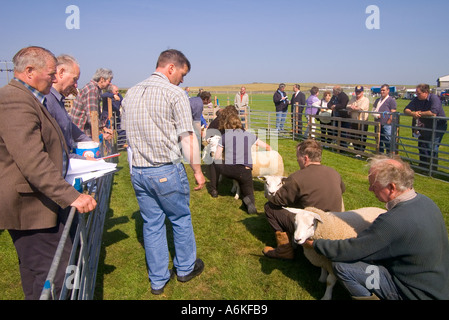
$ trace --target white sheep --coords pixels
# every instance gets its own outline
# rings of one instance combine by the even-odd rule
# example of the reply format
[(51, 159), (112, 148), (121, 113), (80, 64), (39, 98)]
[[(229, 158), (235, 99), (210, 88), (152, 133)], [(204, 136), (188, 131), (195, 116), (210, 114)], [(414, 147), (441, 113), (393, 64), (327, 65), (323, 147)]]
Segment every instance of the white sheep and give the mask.
[[(253, 178), (275, 175), (282, 175), (284, 172), (284, 165), (282, 156), (276, 150), (265, 151), (267, 150), (258, 151), (256, 146), (254, 144), (251, 149), (251, 153), (253, 166), (252, 173)], [(207, 139), (208, 145), (204, 148), (202, 158), (205, 164), (211, 164), (214, 159), (214, 155), (221, 137), (220, 135), (214, 135)], [(237, 181), (233, 179), (233, 185), (230, 193), (235, 193), (235, 199), (239, 199), (240, 195), (240, 188)], [(218, 180), (221, 181), (221, 175)]]
[[(294, 242), (298, 244), (302, 244), (308, 239), (327, 239), (338, 240), (356, 237), (360, 232), (369, 227), (378, 216), (387, 210), (374, 207), (367, 207), (344, 212), (325, 212), (319, 209), (310, 207), (304, 209), (290, 208), (285, 208), (295, 214), (295, 225)], [(319, 254), (314, 249), (304, 247), (304, 255), (312, 264), (321, 268), (320, 282), (327, 282), (326, 290), (322, 300), (330, 300), (332, 296), (332, 291), (337, 279), (334, 274), (330, 260)]]
[(286, 179), (286, 177), (278, 175), (270, 175), (266, 176), (263, 176), (261, 179), (265, 181), (264, 186), (264, 193), (265, 197), (269, 200), (273, 197), (279, 188), (281, 188), (284, 183), (284, 179)]
[(217, 147), (221, 137), (220, 135), (215, 135), (210, 137), (206, 140), (208, 144), (204, 147), (203, 151), (203, 155), (202, 158), (205, 164), (212, 164)]
[[(258, 151), (253, 147), (251, 150), (253, 166), (252, 173), (253, 178), (258, 178), (270, 176), (277, 176), (281, 177), (284, 173), (284, 165), (282, 156), (278, 152), (274, 150), (266, 151)], [(240, 188), (238, 182), (235, 180), (233, 180), (233, 185), (231, 191), (233, 194), (235, 191), (235, 199), (239, 199), (240, 195)]]

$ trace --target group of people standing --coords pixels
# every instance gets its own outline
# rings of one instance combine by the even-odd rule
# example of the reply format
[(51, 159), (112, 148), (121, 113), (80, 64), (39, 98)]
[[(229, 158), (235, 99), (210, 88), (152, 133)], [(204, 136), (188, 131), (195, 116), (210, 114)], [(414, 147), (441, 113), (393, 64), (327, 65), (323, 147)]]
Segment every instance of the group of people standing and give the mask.
[[(75, 60), (65, 55), (57, 58), (51, 51), (41, 47), (31, 46), (19, 50), (13, 58), (14, 68), (14, 79), (0, 90), (0, 152), (1, 192), (0, 229), (8, 230), (17, 252), (23, 289), (26, 299), (39, 299), (42, 290), (71, 207), (75, 207), (79, 213), (91, 212), (96, 206), (96, 201), (92, 196), (79, 192), (65, 180), (71, 156), (72, 142), (77, 139), (90, 139), (87, 133), (73, 125), (63, 106), (63, 96), (76, 86), (79, 75), (79, 67)], [(61, 258), (61, 265), (57, 271), (52, 291), (58, 294), (62, 287), (67, 263), (70, 256), (71, 239), (67, 239)]]
[[(75, 207), (78, 213), (87, 213), (95, 209), (97, 202), (92, 196), (79, 191), (65, 180), (72, 158), (95, 162), (95, 158), (77, 155), (74, 150), (79, 142), (95, 141), (101, 135), (106, 140), (111, 140), (113, 136), (112, 128), (107, 126), (107, 116), (103, 117), (102, 121), (94, 122), (91, 116), (95, 111), (101, 120), (101, 110), (102, 94), (110, 88), (114, 111), (118, 112), (122, 98), (115, 87), (110, 87), (113, 76), (112, 70), (102, 68), (97, 69), (90, 82), (78, 91), (78, 82), (80, 75), (80, 66), (75, 57), (65, 54), (56, 57), (49, 49), (36, 46), (21, 48), (13, 57), (14, 69), (14, 79), (1, 89), (0, 96), (0, 163), (2, 192), (0, 218), (0, 229), (8, 230), (18, 255), (23, 291), (26, 299), (39, 299), (70, 211), (70, 207)], [(65, 268), (69, 259), (72, 245), (72, 238), (77, 225), (77, 216), (74, 216), (71, 232), (66, 242), (54, 280), (51, 284), (51, 291), (57, 298), (64, 284)], [(69, 114), (65, 107), (65, 98), (72, 93), (77, 94)], [(94, 132), (98, 133), (98, 137), (94, 137)]]
[[(320, 89), (314, 85), (310, 90), (310, 95), (307, 99), (304, 93), (300, 91), (300, 85), (296, 83), (293, 87), (293, 93), (290, 102), (285, 91), (285, 84), (281, 83), (278, 89), (273, 96), (277, 114), (276, 121), (276, 130), (284, 130), (284, 125), (288, 108), (291, 104), (292, 126), (299, 134), (303, 134), (303, 113), (306, 117), (305, 124), (304, 137), (315, 137), (315, 124), (317, 120), (322, 123), (321, 132), (322, 136), (321, 141), (326, 142), (332, 142), (331, 138), (323, 136), (336, 135), (335, 130), (328, 126), (333, 124), (329, 117), (349, 118), (364, 121), (368, 120), (369, 112), (369, 100), (364, 94), (364, 90), (363, 86), (356, 86), (354, 91), (355, 95), (350, 99), (340, 86), (334, 86), (332, 91), (326, 89), (321, 99), (318, 97)], [(369, 129), (367, 124), (354, 123), (342, 121), (341, 126), (342, 128), (366, 131)], [(380, 112), (387, 111), (388, 113), (396, 111), (394, 99), (390, 97), (388, 91), (386, 97), (389, 97), (394, 104), (389, 107), (388, 111), (385, 109), (390, 104), (386, 104)], [(364, 151), (365, 146), (362, 144), (354, 146), (356, 150)], [(362, 141), (366, 142), (366, 135), (361, 134), (356, 138)], [(386, 123), (386, 120), (379, 117), (379, 122)], [(347, 143), (343, 140), (341, 144), (347, 147)], [(348, 137), (346, 133), (342, 132), (342, 137)], [(384, 98), (375, 101), (375, 107), (378, 102)], [(383, 139), (388, 139), (390, 135)]]
[[(336, 136), (336, 122), (329, 119), (330, 116), (340, 118), (341, 138), (350, 138), (360, 141), (360, 144), (354, 143), (354, 150), (365, 152), (366, 134), (362, 133), (368, 131), (368, 120), (370, 113), (378, 124), (375, 128), (375, 132), (380, 134), (379, 147), (379, 153), (391, 153), (392, 126), (393, 114), (398, 111), (396, 99), (390, 95), (390, 87), (387, 83), (382, 85), (380, 91), (380, 97), (375, 100), (370, 111), (370, 100), (365, 94), (364, 86), (359, 85), (354, 88), (354, 94), (351, 98), (342, 90), (341, 86), (334, 86), (332, 92), (326, 89), (321, 99), (318, 98), (319, 88), (314, 85), (310, 90), (310, 96), (306, 99), (305, 95), (300, 90), (300, 85), (296, 84), (293, 87), (293, 93), (290, 101), (285, 90), (286, 85), (282, 82), (273, 96), (273, 100), (276, 110), (276, 130), (283, 131), (289, 104), (291, 106), (292, 126), (296, 133), (303, 134), (303, 113), (306, 117), (306, 128), (304, 132), (305, 137), (315, 137), (315, 124), (317, 120), (321, 122), (321, 141), (329, 143), (333, 140), (331, 136)], [(414, 136), (418, 138), (418, 146), (420, 157), (420, 166), (428, 168), (431, 158), (434, 165), (438, 164), (438, 150), (444, 134), (447, 129), (447, 119), (438, 119), (434, 121), (433, 117), (446, 117), (440, 98), (435, 94), (431, 93), (429, 85), (420, 83), (416, 88), (416, 97), (404, 108), (404, 113), (413, 117), (412, 127), (419, 129), (413, 129)], [(348, 147), (348, 142), (342, 139), (339, 144), (344, 147)], [(348, 133), (347, 129), (359, 131), (360, 133)], [(345, 121), (345, 119), (352, 119), (358, 121)], [(360, 153), (355, 156), (360, 157)]]

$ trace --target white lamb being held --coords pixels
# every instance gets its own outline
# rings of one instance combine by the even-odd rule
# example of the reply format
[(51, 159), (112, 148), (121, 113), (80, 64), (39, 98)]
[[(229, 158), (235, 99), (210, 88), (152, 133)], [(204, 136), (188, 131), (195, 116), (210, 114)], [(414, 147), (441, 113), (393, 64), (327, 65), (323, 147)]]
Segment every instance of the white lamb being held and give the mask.
[[(282, 175), (284, 172), (284, 165), (282, 156), (275, 150), (266, 151), (266, 150), (259, 151), (254, 144), (251, 149), (251, 154), (253, 165), (252, 174), (253, 178), (257, 178), (257, 177)], [(202, 159), (207, 164), (211, 164), (214, 159), (214, 155), (221, 137), (218, 134), (207, 139), (208, 145), (204, 149)], [(233, 179), (233, 184), (231, 192), (235, 194), (235, 200), (239, 199), (240, 195), (240, 188), (237, 181)], [(221, 175), (219, 179), (221, 181)]]
[(219, 141), (222, 137), (219, 135), (215, 135), (213, 136), (212, 136), (207, 139), (207, 143), (208, 143), (204, 149), (203, 152), (202, 158), (205, 164), (212, 164), (212, 163), (214, 159), (214, 155), (216, 151)]
[(264, 186), (264, 196), (269, 200), (274, 196), (277, 191), (281, 188), (284, 183), (284, 179), (286, 179), (286, 177), (279, 175), (266, 175), (268, 176), (264, 176), (261, 178), (265, 181)]
[[(277, 176), (281, 177), (284, 173), (284, 165), (282, 156), (278, 152), (274, 150), (267, 151), (263, 150), (258, 152), (254, 147), (251, 150), (253, 165), (252, 174), (253, 178), (257, 178), (269, 176)], [(240, 188), (237, 181), (233, 180), (233, 186), (231, 190), (233, 194), (235, 191), (235, 199), (239, 199), (240, 193)]]
[[(369, 227), (378, 216), (387, 210), (374, 207), (366, 207), (344, 212), (325, 212), (319, 209), (311, 207), (303, 209), (285, 208), (297, 214), (295, 215), (295, 225), (294, 242), (298, 244), (302, 244), (308, 239), (327, 239), (338, 240), (356, 237), (362, 231)], [(322, 300), (330, 300), (332, 297), (332, 291), (337, 279), (333, 271), (331, 261), (322, 255), (318, 254), (314, 249), (303, 247), (306, 258), (314, 265), (321, 268), (320, 282), (326, 282), (326, 290)]]

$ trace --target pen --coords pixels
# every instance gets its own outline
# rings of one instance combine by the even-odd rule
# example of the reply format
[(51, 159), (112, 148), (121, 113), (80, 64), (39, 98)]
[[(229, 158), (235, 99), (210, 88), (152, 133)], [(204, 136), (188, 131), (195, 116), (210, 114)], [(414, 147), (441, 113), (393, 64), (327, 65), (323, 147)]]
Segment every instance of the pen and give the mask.
[(98, 160), (102, 160), (111, 158), (120, 156), (120, 153), (115, 153), (117, 154), (114, 154), (107, 156), (96, 159)]

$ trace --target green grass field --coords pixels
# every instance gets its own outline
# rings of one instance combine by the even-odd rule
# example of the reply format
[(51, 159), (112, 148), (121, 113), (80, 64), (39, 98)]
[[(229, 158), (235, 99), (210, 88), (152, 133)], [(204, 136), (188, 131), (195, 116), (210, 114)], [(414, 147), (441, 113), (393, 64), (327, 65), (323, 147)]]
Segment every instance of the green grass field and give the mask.
[[(230, 194), (231, 182), (225, 179), (219, 189), (219, 197), (215, 199), (211, 198), (206, 189), (191, 193), (191, 209), (199, 256), (206, 264), (205, 270), (201, 276), (188, 283), (182, 284), (175, 281), (168, 285), (163, 296), (153, 296), (149, 291), (142, 242), (141, 220), (138, 207), (131, 186), (126, 164), (114, 180), (110, 216), (106, 222), (104, 238), (105, 246), (99, 270), (96, 299), (157, 299), (217, 299), (221, 300), (248, 299), (263, 300), (320, 299), (326, 286), (317, 282), (319, 275), (319, 269), (311, 265), (303, 256), (300, 247), (294, 261), (279, 261), (266, 258), (261, 252), (265, 245), (275, 245), (274, 236), (263, 214), (257, 215), (248, 215), (239, 200), (235, 200)], [(383, 206), (368, 189), (366, 162), (350, 158), (324, 150), (323, 163), (335, 168), (343, 175), (347, 188), (344, 197), (346, 208), (351, 209), (366, 206)], [(440, 206), (449, 227), (449, 205), (445, 200), (449, 191), (449, 184), (426, 177), (417, 176), (415, 185), (418, 191), (430, 196)], [(294, 149), (297, 143), (289, 140), (280, 142), (280, 151), (285, 161), (286, 175), (298, 169)], [(259, 212), (263, 211), (263, 206), (266, 201), (263, 195), (263, 183), (255, 181), (256, 204)], [(334, 292), (334, 299), (349, 299), (348, 294), (338, 285)], [(192, 188), (194, 183), (190, 168), (187, 167)], [(120, 161), (121, 166), (126, 161), (122, 154)], [(172, 245), (169, 250), (174, 254)]]
[[(298, 247), (296, 258), (292, 261), (284, 261), (268, 259), (261, 252), (265, 245), (275, 245), (274, 236), (262, 212), (265, 201), (263, 194), (263, 185), (260, 181), (254, 180), (257, 207), (261, 215), (248, 215), (244, 209), (240, 200), (235, 200), (230, 193), (231, 182), (225, 179), (219, 188), (219, 197), (215, 199), (210, 197), (206, 189), (191, 192), (191, 205), (192, 217), (197, 244), (198, 256), (206, 263), (205, 271), (197, 278), (187, 283), (173, 281), (167, 286), (163, 295), (155, 296), (150, 293), (150, 285), (148, 281), (142, 238), (142, 222), (130, 179), (125, 151), (120, 157), (119, 166), (121, 170), (115, 175), (110, 202), (104, 229), (103, 241), (96, 283), (95, 299), (116, 300), (307, 300), (320, 299), (324, 293), (325, 285), (317, 282), (320, 271), (306, 260)], [(347, 210), (365, 206), (384, 206), (368, 190), (366, 162), (325, 150), (323, 150), (323, 164), (336, 168), (342, 175), (347, 188), (343, 198)], [(0, 230), (0, 244), (1, 250), (0, 269), (3, 275), (0, 279), (0, 300), (23, 299), (18, 268), (17, 257), (8, 233)], [(415, 184), (416, 190), (432, 198), (442, 210), (447, 226), (449, 226), (449, 205), (446, 200), (449, 192), (449, 183), (417, 175)], [(297, 142), (289, 140), (280, 140), (279, 151), (284, 158), (286, 174), (290, 174), (299, 168), (295, 158), (295, 147)], [(334, 290), (334, 299), (349, 299), (348, 293), (338, 284)], [(194, 182), (192, 171), (187, 167), (188, 176), (193, 190)], [(172, 257), (174, 253), (172, 243), (169, 247)], [(207, 177), (207, 167), (203, 168)]]

